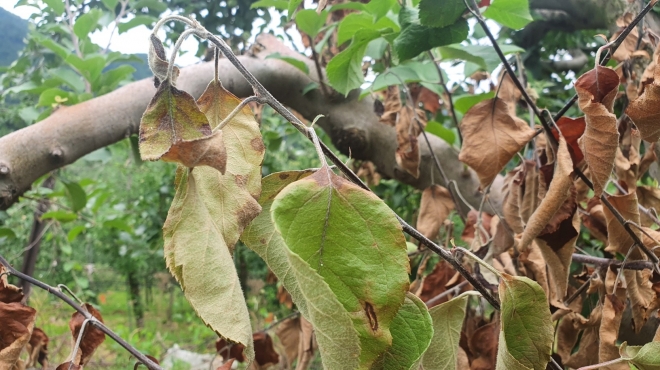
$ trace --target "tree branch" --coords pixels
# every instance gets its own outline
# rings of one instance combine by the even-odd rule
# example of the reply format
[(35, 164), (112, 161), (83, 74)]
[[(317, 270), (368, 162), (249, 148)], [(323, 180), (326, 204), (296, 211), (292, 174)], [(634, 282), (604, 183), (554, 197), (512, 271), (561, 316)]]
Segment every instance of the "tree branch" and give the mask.
[[(125, 86), (113, 92), (70, 107), (62, 107), (44, 120), (0, 138), (0, 209), (7, 209), (40, 177), (55, 169), (62, 167), (93, 151), (117, 142), (138, 131), (140, 119), (156, 89), (149, 78)], [(373, 110), (373, 99), (367, 97), (358, 101), (358, 90), (347, 97), (325, 97), (318, 89), (303, 95), (302, 91), (312, 80), (309, 76), (285, 62), (275, 59), (262, 59), (267, 55), (276, 51), (304, 59), (281, 43), (273, 36), (265, 34), (258, 37), (258, 43), (267, 47), (256, 56), (240, 56), (240, 61), (277, 99), (310, 120), (320, 114), (326, 115), (316, 123), (325, 130), (340, 151), (357, 159), (372, 161), (384, 178), (392, 178), (420, 189), (430, 186), (432, 176), (439, 179), (440, 175), (431, 165), (421, 165), (420, 176), (417, 180), (397, 166), (395, 159), (397, 145), (395, 128), (381, 124)], [(481, 196), (477, 175), (458, 162), (458, 151), (439, 138), (430, 135), (430, 142), (434, 152), (441, 161), (449, 179), (455, 180), (468, 202), (478, 206)], [(183, 68), (177, 82), (178, 86), (195, 96), (199, 96), (213, 76), (213, 62)], [(226, 88), (238, 96), (245, 97), (253, 94), (252, 87), (225, 58), (219, 64), (220, 76)], [(498, 208), (501, 203), (502, 177), (496, 179), (490, 194)], [(421, 154), (423, 163), (431, 161), (431, 152), (422, 145)], [(316, 72), (313, 61), (306, 60), (312, 76)]]

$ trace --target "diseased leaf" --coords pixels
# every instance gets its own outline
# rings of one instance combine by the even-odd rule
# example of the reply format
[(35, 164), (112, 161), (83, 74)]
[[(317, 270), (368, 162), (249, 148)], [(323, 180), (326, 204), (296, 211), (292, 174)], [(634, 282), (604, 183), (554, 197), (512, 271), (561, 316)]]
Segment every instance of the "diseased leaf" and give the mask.
[(619, 78), (615, 71), (609, 68), (598, 66), (597, 68), (582, 75), (575, 83), (575, 87), (578, 97), (578, 105), (585, 114), (586, 128), (584, 134), (578, 141), (586, 162), (589, 167), (596, 197), (601, 195), (613, 169), (618, 143), (619, 134), (617, 130), (616, 116), (612, 112), (614, 101), (618, 90)]
[[(270, 211), (275, 197), (288, 185), (312, 174), (312, 171), (292, 171), (272, 174), (263, 178), (263, 190), (259, 201), (264, 210), (245, 230), (241, 239), (247, 246), (261, 256), (289, 292), (298, 309), (314, 326), (323, 364), (328, 369), (342, 369), (351, 370), (359, 367), (360, 344), (357, 333), (352, 324), (351, 318), (323, 278), (298, 256), (292, 253), (275, 227)], [(291, 354), (287, 350), (287, 358), (292, 361)]]
[(395, 156), (396, 161), (399, 166), (416, 178), (419, 178), (419, 166), (421, 158), (419, 148), (418, 137), (421, 132), (417, 119), (424, 127), (425, 123), (424, 114), (416, 111), (407, 106), (403, 106), (399, 111), (396, 120), (395, 128), (397, 133), (397, 137), (398, 147)]
[[(625, 307), (625, 303), (614, 294), (605, 294), (603, 305), (601, 323), (599, 331), (599, 336), (600, 340), (599, 347), (599, 362), (604, 362), (613, 360), (619, 358), (619, 352), (616, 343), (623, 315), (623, 311)], [(609, 370), (621, 369), (623, 364), (608, 366), (603, 366), (602, 369)]]
[(6, 269), (4, 265), (0, 265), (0, 302), (6, 303), (10, 303), (21, 302), (24, 296), (22, 289), (12, 284), (9, 284), (7, 278)]
[(148, 64), (158, 83), (165, 80), (167, 76), (167, 72), (169, 64), (167, 61), (167, 56), (166, 56), (164, 47), (162, 42), (156, 35), (152, 34), (150, 37), (150, 43), (148, 55)]
[[(620, 63), (630, 58), (637, 50), (644, 50), (647, 44), (643, 37), (638, 47), (639, 32), (637, 28), (633, 27), (627, 36), (615, 51), (612, 58)], [(620, 28), (612, 34), (610, 41), (613, 41), (618, 38), (623, 31), (633, 20), (635, 14), (626, 12), (616, 20), (616, 26)]]
[(263, 332), (258, 332), (253, 334), (253, 338), (255, 353), (255, 362), (259, 365), (265, 368), (266, 366), (277, 364), (279, 361), (279, 356), (275, 350), (273, 346), (273, 342), (271, 337), (267, 333)]
[(422, 359), (422, 366), (424, 370), (462, 370), (458, 365), (458, 357), (459, 343), (469, 295), (462, 294), (454, 299), (432, 308), (429, 312), (433, 321), (433, 338), (429, 347)]
[(28, 350), (30, 354), (28, 363), (26, 367), (36, 367), (37, 363), (45, 367), (47, 366), (48, 345), (49, 339), (45, 332), (41, 328), (34, 327), (28, 344)]
[(487, 187), (515, 154), (525, 146), (527, 142), (533, 138), (535, 131), (524, 121), (510, 114), (508, 104), (501, 99), (493, 98), (481, 102), (473, 106), (465, 115), (460, 126), (464, 141), (459, 156), (459, 160), (465, 163), (477, 172), (482, 188)]
[[(660, 103), (660, 67), (657, 60), (653, 72), (653, 78), (652, 83), (646, 85), (642, 94), (636, 99), (630, 102), (626, 110), (626, 114), (631, 118), (641, 135), (642, 139), (652, 142), (656, 142), (660, 137), (660, 113), (657, 108)], [(625, 39), (627, 40), (631, 38), (632, 34)], [(635, 37), (635, 47), (637, 38)], [(660, 58), (660, 53), (657, 57)], [(637, 32), (636, 28), (634, 31)]]
[(394, 213), (377, 197), (336, 175), (325, 165), (313, 175), (289, 185), (278, 194), (272, 206), (271, 212), (276, 226), (290, 250), (298, 255), (323, 277), (351, 317), (360, 338), (360, 365), (367, 368), (392, 345), (391, 324), (403, 302), (409, 285), (408, 277), (409, 267), (406, 243)]
[(497, 320), (488, 324), (482, 326), (477, 329), (468, 340), (468, 346), (470, 351), (473, 355), (475, 357), (472, 362), (471, 368), (478, 369), (493, 369), (496, 364), (496, 357), (498, 345), (498, 334), (500, 331), (500, 324)]
[[(100, 329), (89, 323), (87, 323), (84, 328), (84, 332), (78, 349), (75, 353), (75, 358), (72, 358), (73, 352), (66, 362), (72, 362), (81, 368), (87, 364), (98, 347), (102, 344), (105, 339), (105, 334)], [(85, 317), (80, 313), (76, 311), (72, 316), (69, 322), (69, 326), (72, 336), (73, 343), (75, 343), (79, 337), (82, 326), (85, 321)], [(103, 319), (100, 313), (90, 303), (85, 303), (83, 307), (93, 316), (103, 324)]]
[(411, 369), (414, 364), (418, 361), (427, 350), (432, 339), (434, 331), (431, 317), (424, 303), (416, 296), (411, 293), (407, 293), (404, 303), (392, 321), (390, 329), (392, 336), (392, 345), (386, 352), (381, 355), (371, 369), (395, 370), (404, 369)]
[(140, 124), (139, 141), (142, 160), (158, 160), (166, 154), (174, 144), (184, 141), (193, 141), (211, 135), (211, 127), (207, 118), (198, 107), (193, 97), (187, 93), (171, 85), (168, 81), (163, 81), (143, 114)]
[(192, 141), (182, 141), (174, 144), (167, 153), (164, 154), (161, 159), (165, 161), (177, 162), (187, 167), (191, 168), (204, 165), (214, 168), (224, 174), (226, 169), (227, 159), (227, 153), (223, 138), (223, 131), (218, 131), (208, 136), (204, 137), (200, 139)]
[[(222, 133), (228, 153), (225, 175), (211, 168), (201, 166), (194, 169), (177, 168), (176, 193), (163, 229), (165, 256), (168, 268), (181, 285), (186, 297), (203, 321), (221, 336), (246, 347), (245, 354), (249, 361), (253, 360), (252, 331), (248, 313), (231, 255), (235, 244), (246, 225), (262, 211), (257, 200), (261, 191), (261, 164), (265, 150), (258, 126), (247, 106), (222, 128)], [(201, 110), (215, 127), (239, 104), (240, 100), (225, 90), (218, 80), (211, 82), (198, 101)]]
[(573, 171), (573, 166), (565, 138), (560, 137), (555, 170), (548, 190), (538, 207), (529, 219), (522, 235), (520, 243), (520, 248), (524, 250), (546, 227), (555, 214), (563, 205), (569, 194), (569, 188), (573, 185), (573, 180), (571, 175)]
[[(657, 212), (660, 212), (660, 189), (655, 187), (647, 186), (637, 186), (636, 191), (638, 200), (641, 205), (648, 209), (653, 209)], [(655, 222), (642, 212), (640, 215), (641, 219), (642, 226), (652, 226)]]
[(440, 260), (435, 266), (432, 272), (423, 278), (419, 289), (416, 294), (426, 303), (429, 308), (447, 301), (450, 297), (443, 297), (442, 300), (436, 300), (432, 305), (430, 300), (449, 289), (451, 286), (460, 282), (462, 278), (455, 279), (457, 273), (447, 262)]
[(501, 303), (501, 327), (496, 369), (501, 370), (533, 369), (538, 370), (544, 370), (549, 361), (552, 350), (554, 331), (545, 293), (537, 283), (525, 277), (516, 277), (503, 273), (501, 282), (498, 290)]
[[(584, 158), (584, 155), (578, 143), (578, 139), (583, 135), (586, 127), (586, 122), (584, 117), (575, 118), (575, 119), (568, 117), (561, 117), (556, 123), (565, 139), (568, 145), (568, 149), (571, 155), (574, 166), (578, 166)], [(559, 139), (556, 128), (553, 127), (552, 132), (555, 139)]]
[(33, 330), (36, 312), (33, 308), (24, 305), (19, 302), (8, 303), (0, 302), (0, 334), (0, 368), (10, 370), (24, 367), (23, 362), (19, 359), (21, 352), (28, 344)]
[(428, 238), (433, 239), (437, 237), (441, 226), (454, 208), (454, 204), (449, 190), (439, 185), (432, 185), (422, 192), (419, 214), (417, 221), (417, 230)]

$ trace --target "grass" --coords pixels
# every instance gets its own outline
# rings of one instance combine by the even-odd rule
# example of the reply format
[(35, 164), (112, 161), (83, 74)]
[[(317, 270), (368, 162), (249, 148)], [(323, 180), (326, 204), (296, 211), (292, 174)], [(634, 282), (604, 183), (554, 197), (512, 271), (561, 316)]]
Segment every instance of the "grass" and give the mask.
[[(136, 328), (126, 291), (109, 291), (99, 295), (99, 309), (107, 326), (143, 353), (153, 356), (160, 361), (171, 346), (177, 344), (183, 349), (199, 353), (215, 354), (214, 344), (217, 337), (213, 331), (204, 325), (187, 302), (179, 289), (175, 287), (172, 292), (154, 291), (154, 298), (150, 304), (144, 318), (144, 328)], [(44, 330), (49, 337), (49, 368), (53, 369), (59, 364), (65, 361), (72, 348), (72, 337), (69, 330), (68, 323), (74, 311), (67, 305), (44, 292), (38, 290), (33, 292), (30, 303), (38, 312), (35, 326)], [(131, 369), (135, 362), (126, 351), (111, 339), (106, 337), (105, 341), (97, 350), (85, 369)], [(186, 369), (185, 364), (174, 368), (180, 370)], [(170, 311), (170, 298), (173, 305)]]

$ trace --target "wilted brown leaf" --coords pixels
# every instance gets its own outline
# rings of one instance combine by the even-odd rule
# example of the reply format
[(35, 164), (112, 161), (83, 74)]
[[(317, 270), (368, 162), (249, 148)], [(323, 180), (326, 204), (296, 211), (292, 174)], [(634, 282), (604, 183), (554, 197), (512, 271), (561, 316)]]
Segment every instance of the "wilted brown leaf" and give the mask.
[(232, 368), (233, 362), (234, 364), (235, 359), (231, 358), (233, 359), (230, 359), (221, 366), (216, 369), (217, 370), (231, 370)]
[(380, 122), (388, 125), (394, 127), (396, 124), (397, 117), (402, 107), (400, 97), (400, 92), (398, 86), (394, 85), (393, 86), (389, 86), (385, 92), (385, 98), (383, 102), (383, 106), (384, 112), (380, 117)]
[(439, 185), (432, 185), (422, 192), (419, 214), (416, 227), (419, 232), (430, 239), (435, 239), (438, 235), (441, 226), (455, 207), (449, 190)]
[[(636, 191), (638, 200), (641, 205), (650, 210), (655, 210), (656, 213), (660, 211), (660, 189), (658, 188), (647, 186), (637, 186)], [(640, 213), (641, 224), (644, 226), (651, 226), (655, 223), (650, 217), (643, 213)]]
[(30, 353), (29, 360), (26, 367), (36, 367), (37, 363), (42, 365), (43, 368), (46, 368), (47, 364), (47, 360), (48, 350), (47, 346), (49, 342), (49, 338), (42, 329), (35, 327), (31, 335), (28, 346), (28, 352)]
[(563, 364), (572, 368), (577, 368), (598, 363), (599, 334), (599, 330), (602, 314), (602, 306), (598, 306), (591, 311), (591, 312), (588, 320), (575, 320), (574, 323), (575, 327), (582, 330), (582, 335), (579, 342), (579, 347), (577, 351), (571, 355), (567, 361)]
[(549, 301), (551, 294), (546, 266), (547, 265), (540, 248), (536, 242), (532, 242), (526, 250), (522, 251), (519, 256), (519, 261), (524, 265), (524, 275), (538, 283), (546, 294)]
[(502, 214), (507, 225), (516, 233), (522, 233), (524, 229), (524, 223), (520, 214), (520, 202), (522, 198), (521, 192), (525, 191), (521, 189), (524, 185), (526, 167), (524, 165), (520, 165), (507, 174), (504, 181), (504, 185), (502, 191), (504, 195), (502, 207)]
[(19, 288), (14, 285), (8, 283), (7, 274), (5, 274), (6, 270), (4, 266), (0, 264), (0, 302), (7, 303), (19, 302), (22, 301), (24, 295), (21, 288)]
[(441, 106), (439, 101), (440, 99), (439, 95), (430, 90), (422, 86), (418, 86), (414, 89), (411, 88), (411, 95), (413, 95), (413, 99), (416, 103), (415, 105), (416, 107), (420, 102), (424, 110), (431, 112), (434, 116)]
[(533, 137), (536, 132), (528, 126), (526, 122), (512, 115), (509, 106), (503, 99), (493, 98), (481, 102), (472, 107), (465, 115), (461, 123), (460, 128), (464, 141), (459, 156), (459, 160), (465, 163), (477, 172), (481, 183), (481, 187), (485, 188), (490, 185), (497, 175), (518, 151), (522, 149)]
[(257, 364), (264, 368), (270, 365), (279, 363), (279, 356), (275, 350), (273, 346), (273, 342), (271, 337), (267, 333), (263, 332), (258, 332), (253, 334), (254, 347), (255, 353), (255, 360)]
[(279, 285), (278, 288), (277, 296), (279, 303), (292, 310), (293, 304), (292, 298), (288, 291), (284, 288), (284, 285)]
[(619, 134), (617, 130), (616, 116), (612, 112), (614, 102), (618, 90), (619, 78), (615, 71), (609, 68), (598, 66), (597, 68), (582, 75), (575, 83), (580, 109), (585, 113), (586, 127), (584, 135), (578, 141), (590, 171), (594, 185), (595, 197), (600, 196), (611, 174), (618, 145)]
[[(447, 262), (440, 260), (435, 266), (432, 272), (423, 279), (421, 288), (417, 295), (423, 302), (427, 302), (438, 295), (445, 292), (450, 288), (449, 284), (451, 281), (453, 286), (464, 279), (461, 278), (452, 282), (452, 280), (456, 273), (456, 272)], [(429, 308), (448, 301), (452, 297), (443, 297), (443, 298), (432, 304)]]
[[(98, 328), (88, 322), (85, 326), (83, 336), (80, 342), (79, 348), (76, 350), (74, 349), (66, 362), (71, 362), (82, 367), (88, 363), (96, 349), (102, 344), (105, 339), (105, 334)], [(86, 319), (81, 313), (75, 312), (69, 322), (69, 327), (72, 334), (72, 339), (74, 347), (80, 333), (82, 326)], [(90, 303), (84, 303), (83, 308), (99, 321), (103, 324), (103, 319), (100, 313)], [(71, 358), (74, 354), (75, 351), (75, 358)]]
[[(556, 123), (565, 139), (568, 145), (568, 149), (571, 155), (574, 166), (578, 166), (584, 158), (584, 155), (578, 143), (578, 139), (584, 134), (586, 126), (585, 117), (572, 118), (566, 117), (561, 117)], [(553, 127), (552, 132), (555, 139), (559, 140), (557, 129)]]
[(546, 227), (557, 212), (562, 206), (570, 194), (569, 190), (573, 183), (572, 175), (573, 169), (572, 161), (567, 146), (565, 139), (561, 136), (559, 144), (555, 170), (546, 195), (541, 202), (538, 207), (530, 217), (521, 238), (520, 245), (520, 249), (526, 249), (529, 245)]
[(420, 127), (417, 121), (423, 125), (426, 123), (423, 116), (408, 106), (404, 106), (398, 113), (395, 126), (397, 134), (398, 147), (396, 153), (396, 160), (398, 165), (417, 179), (419, 176), (419, 168), (420, 156), (418, 140), (417, 138), (421, 131)]
[(71, 361), (67, 361), (57, 366), (56, 370), (82, 370), (83, 368), (82, 366), (74, 364), (73, 365)]
[(204, 165), (215, 168), (223, 174), (225, 173), (227, 158), (227, 154), (221, 131), (217, 131), (209, 136), (196, 140), (190, 141), (180, 141), (173, 144), (167, 153), (162, 156), (162, 160), (172, 162), (177, 162), (182, 164), (187, 167), (191, 168)]
[(0, 369), (5, 370), (13, 370), (17, 366), (23, 367), (23, 363), (19, 358), (21, 351), (28, 345), (33, 328), (36, 315), (36, 310), (17, 302), (8, 303), (0, 302)]
[(580, 316), (579, 313), (571, 312), (562, 318), (557, 327), (557, 336), (556, 343), (557, 345), (556, 352), (561, 358), (563, 363), (564, 362), (568, 361), (573, 349), (577, 343), (580, 331), (575, 327), (574, 322)]
[[(647, 43), (643, 41), (638, 49), (637, 44), (639, 36), (637, 27), (634, 27), (618, 48), (617, 48), (612, 57), (615, 61), (622, 62), (630, 58), (639, 49), (643, 49)], [(611, 36), (610, 41), (616, 40), (623, 31), (632, 21), (635, 15), (627, 11), (616, 20), (616, 24), (619, 29)]]
[(585, 212), (580, 212), (581, 220), (583, 224), (589, 231), (592, 236), (605, 243), (608, 243), (607, 234), (607, 221), (603, 209), (603, 205), (601, 204), (599, 199), (594, 197), (589, 200)]
[(500, 82), (498, 89), (497, 97), (501, 99), (506, 102), (511, 116), (516, 116), (516, 106), (518, 101), (522, 98), (522, 94), (513, 81), (511, 77), (506, 70), (503, 70), (499, 78)]
[[(492, 235), (490, 234), (491, 230), (491, 221), (493, 216), (485, 212), (481, 212), (481, 227), (477, 226), (479, 215), (476, 210), (470, 210), (467, 215), (465, 226), (461, 235), (461, 239), (476, 249), (483, 243), (485, 243)], [(477, 227), (479, 230), (479, 234), (477, 232)], [(479, 239), (475, 236), (479, 235)]]
[(519, 213), (523, 223), (527, 223), (531, 216), (538, 206), (540, 202), (540, 191), (539, 170), (536, 165), (535, 161), (527, 160), (523, 164), (525, 168), (525, 177), (523, 185), (521, 188), (519, 204), (520, 206)]
[(500, 325), (498, 321), (496, 321), (478, 328), (468, 340), (468, 345), (470, 352), (474, 357), (470, 365), (470, 370), (494, 370), (495, 368), (499, 334), (500, 330)]
[[(603, 209), (607, 221), (608, 245), (605, 250), (611, 253), (620, 253), (625, 256), (633, 244), (633, 239), (606, 206)], [(639, 224), (640, 218), (638, 208), (637, 194), (633, 192), (625, 195), (616, 195), (607, 196), (607, 198), (614, 207), (625, 219)], [(641, 258), (641, 252), (638, 250), (631, 253), (629, 260), (637, 260)], [(641, 232), (635, 228), (632, 228), (635, 233), (641, 240)]]
[[(601, 324), (599, 330), (600, 343), (599, 344), (599, 362), (606, 362), (620, 357), (617, 342), (618, 335), (625, 306), (625, 291), (617, 286), (615, 284), (617, 272), (611, 268), (607, 270), (606, 285), (606, 293), (603, 304)], [(627, 364), (620, 366), (621, 364), (613, 365), (601, 367), (610, 370), (624, 370), (630, 368)]]
[(660, 67), (658, 67), (658, 58), (652, 68), (653, 68), (652, 82), (645, 84), (643, 92), (638, 98), (630, 102), (626, 110), (626, 114), (630, 117), (640, 131), (642, 139), (652, 142), (656, 142), (660, 137), (660, 114), (657, 108), (660, 103)]
[(362, 179), (366, 182), (368, 186), (376, 186), (380, 183), (381, 175), (377, 171), (375, 166), (372, 162), (368, 161), (363, 161), (360, 166), (356, 173), (358, 177)]
[(240, 362), (245, 362), (245, 356), (244, 352), (245, 346), (239, 343), (233, 344), (227, 342), (224, 338), (220, 338), (216, 340), (215, 346), (217, 353), (226, 361), (230, 359), (235, 359)]

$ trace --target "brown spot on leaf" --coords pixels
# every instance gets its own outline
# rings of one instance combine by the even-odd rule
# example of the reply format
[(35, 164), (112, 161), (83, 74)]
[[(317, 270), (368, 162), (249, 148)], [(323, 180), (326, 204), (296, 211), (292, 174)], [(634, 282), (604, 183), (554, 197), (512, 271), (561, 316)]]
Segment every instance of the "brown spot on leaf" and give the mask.
[(247, 176), (239, 175), (235, 175), (235, 182), (239, 187), (243, 188), (246, 186), (248, 179), (248, 177)]
[(371, 328), (374, 332), (378, 330), (378, 320), (373, 306), (369, 302), (365, 302), (365, 312), (369, 321)]
[(254, 137), (250, 142), (251, 145), (254, 150), (260, 153), (265, 151), (265, 146), (261, 137)]
[(280, 173), (279, 176), (280, 179), (283, 180), (287, 179), (290, 175), (289, 173)]

